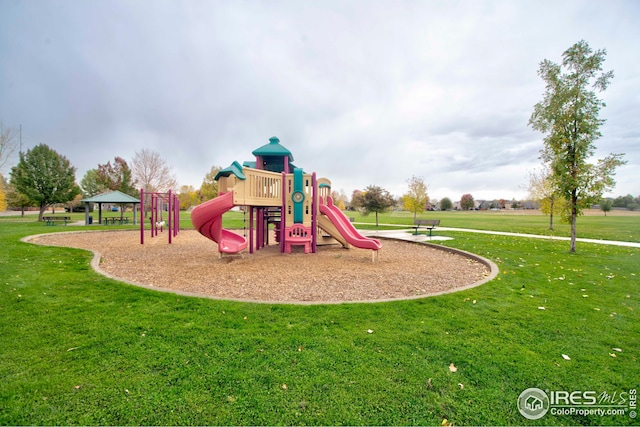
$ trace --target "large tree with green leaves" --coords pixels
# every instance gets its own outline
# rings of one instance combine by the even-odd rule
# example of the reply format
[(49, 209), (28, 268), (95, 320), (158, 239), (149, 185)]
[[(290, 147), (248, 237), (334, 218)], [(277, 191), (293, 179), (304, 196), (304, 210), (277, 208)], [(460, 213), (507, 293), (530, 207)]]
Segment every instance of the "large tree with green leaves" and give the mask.
[(446, 197), (444, 197), (440, 202), (440, 210), (444, 211), (451, 210), (453, 206), (453, 204), (450, 198)]
[(425, 211), (429, 200), (427, 190), (427, 186), (424, 182), (424, 178), (413, 176), (407, 181), (409, 188), (408, 192), (402, 196), (403, 208), (413, 213), (414, 219), (415, 220), (417, 215)]
[(31, 201), (40, 208), (39, 220), (42, 220), (42, 216), (47, 207), (57, 203), (64, 203), (74, 199), (80, 190), (75, 181), (75, 168), (71, 166), (69, 160), (52, 149), (45, 144), (40, 144), (24, 153), (20, 153), (20, 159), (18, 164), (11, 169), (11, 182), (19, 193), (23, 194)]
[(92, 197), (101, 193), (107, 190), (107, 189), (100, 181), (98, 174), (98, 169), (90, 169), (84, 175), (80, 182), (80, 186), (83, 193), (86, 197)]
[(550, 165), (553, 183), (559, 194), (566, 202), (566, 208), (562, 215), (571, 225), (571, 252), (576, 252), (576, 220), (585, 207), (600, 200), (602, 193), (615, 185), (613, 178), (615, 168), (624, 163), (621, 159), (622, 154), (611, 154), (595, 163), (589, 162), (596, 149), (594, 142), (601, 137), (600, 127), (605, 121), (599, 118), (600, 108), (606, 105), (595, 93), (605, 91), (614, 75), (612, 71), (602, 71), (607, 50), (593, 51), (585, 41), (579, 41), (563, 53), (561, 65), (545, 59), (541, 63), (538, 73), (546, 84), (543, 100), (536, 104), (529, 123), (532, 128), (544, 134), (544, 147), (542, 151), (542, 160)]
[(379, 226), (378, 218), (378, 214), (384, 212), (394, 205), (395, 201), (392, 195), (386, 190), (380, 187), (373, 185), (371, 185), (364, 189), (361, 207), (365, 216), (371, 213), (376, 213), (376, 226)]

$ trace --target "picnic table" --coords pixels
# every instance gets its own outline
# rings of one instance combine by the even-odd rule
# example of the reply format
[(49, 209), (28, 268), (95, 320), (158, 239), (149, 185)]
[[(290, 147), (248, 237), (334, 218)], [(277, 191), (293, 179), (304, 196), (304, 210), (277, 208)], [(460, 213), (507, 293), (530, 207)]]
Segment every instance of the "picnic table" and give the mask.
[(129, 222), (129, 218), (127, 217), (122, 218), (119, 216), (116, 216), (112, 217), (103, 217), (103, 221), (104, 225), (108, 225), (111, 224), (113, 225), (118, 224), (122, 225), (123, 224), (128, 224)]
[(45, 220), (45, 225), (49, 226), (53, 226), (57, 222), (64, 222), (64, 223), (66, 227), (67, 223), (72, 219), (68, 216), (43, 216), (42, 218), (44, 222)]

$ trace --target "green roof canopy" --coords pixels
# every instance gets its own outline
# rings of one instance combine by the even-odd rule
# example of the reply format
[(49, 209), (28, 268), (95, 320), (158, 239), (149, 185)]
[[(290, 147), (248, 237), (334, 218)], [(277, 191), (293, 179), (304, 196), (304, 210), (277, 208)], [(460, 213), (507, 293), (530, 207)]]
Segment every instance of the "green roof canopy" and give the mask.
[(116, 191), (105, 193), (85, 199), (82, 199), (81, 202), (88, 203), (140, 203), (140, 200), (136, 198), (116, 190)]
[(245, 180), (246, 178), (242, 171), (242, 167), (236, 160), (229, 166), (219, 171), (215, 176), (214, 180), (218, 180), (222, 176), (227, 177), (232, 174), (241, 180)]
[(243, 164), (244, 167), (254, 168), (255, 170), (256, 166), (256, 161), (244, 161)]
[(269, 139), (269, 143), (253, 151), (252, 154), (256, 156), (263, 156), (261, 157), (270, 156), (275, 156), (288, 157), (289, 161), (293, 161), (294, 159), (291, 152), (286, 148), (278, 143), (280, 142), (278, 138), (274, 136)]

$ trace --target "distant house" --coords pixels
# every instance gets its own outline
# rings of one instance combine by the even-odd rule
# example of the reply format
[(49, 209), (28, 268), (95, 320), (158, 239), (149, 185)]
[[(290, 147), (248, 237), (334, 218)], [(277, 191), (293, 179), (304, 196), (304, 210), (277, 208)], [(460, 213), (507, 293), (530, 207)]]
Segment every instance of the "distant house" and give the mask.
[[(452, 207), (453, 210), (463, 210), (461, 207), (461, 202), (459, 201), (455, 201), (457, 202), (453, 202)], [(480, 206), (483, 201), (479, 200), (474, 200), (474, 208), (471, 210), (479, 210), (480, 208)]]
[(496, 206), (494, 201), (484, 200), (478, 200), (479, 204), (477, 206), (478, 209), (481, 210), (488, 210)]

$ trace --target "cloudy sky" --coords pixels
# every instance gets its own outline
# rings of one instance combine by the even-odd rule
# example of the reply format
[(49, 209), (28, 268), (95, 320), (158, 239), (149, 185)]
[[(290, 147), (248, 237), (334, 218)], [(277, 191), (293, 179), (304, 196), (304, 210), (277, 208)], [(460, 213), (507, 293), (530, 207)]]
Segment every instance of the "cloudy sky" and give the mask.
[(5, 127), (21, 127), (24, 150), (43, 142), (67, 157), (76, 168), (78, 182), (88, 170), (119, 156), (130, 162), (136, 151), (146, 148), (158, 151), (175, 172), (180, 184), (198, 187), (209, 168), (252, 159), (251, 152), (276, 135), (294, 155), (296, 165), (332, 180), (334, 189), (350, 192), (374, 184), (401, 196), (411, 175), (425, 178), (431, 197), (458, 200), (463, 193), (471, 193), (476, 199), (524, 197), (528, 173), (540, 165), (541, 136), (527, 126), (534, 104), (541, 100), (544, 86), (536, 71), (543, 58), (560, 62), (562, 52), (582, 38), (594, 49), (607, 49), (605, 68), (616, 72), (610, 88), (601, 95), (607, 103), (600, 116), (607, 120), (597, 145), (600, 158), (611, 152), (624, 152), (628, 164), (619, 169), (613, 195), (640, 194), (640, 7), (640, 1), (476, 0), (366, 0), (173, 1), (157, 0), (118, 1), (96, 0), (0, 0), (0, 118)]

